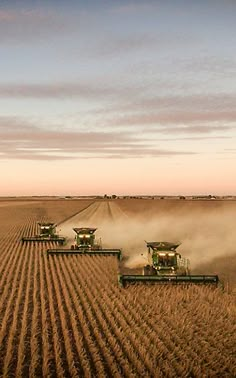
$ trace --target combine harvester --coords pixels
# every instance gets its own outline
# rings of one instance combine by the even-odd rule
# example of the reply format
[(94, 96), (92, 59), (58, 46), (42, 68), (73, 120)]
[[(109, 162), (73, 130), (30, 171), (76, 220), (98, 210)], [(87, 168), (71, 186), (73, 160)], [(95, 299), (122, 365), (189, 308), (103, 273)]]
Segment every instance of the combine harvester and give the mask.
[(71, 245), (70, 249), (48, 249), (47, 252), (48, 255), (53, 254), (70, 254), (91, 255), (116, 255), (119, 261), (121, 258), (121, 249), (106, 249), (102, 248), (101, 241), (98, 243), (95, 239), (95, 234), (96, 228), (83, 227), (79, 228), (73, 228), (76, 234), (75, 237), (75, 242)]
[(37, 222), (39, 233), (37, 235), (33, 236), (22, 237), (22, 242), (51, 242), (51, 241), (59, 243), (61, 245), (65, 244), (66, 239), (65, 237), (59, 236), (56, 232), (56, 224), (49, 222), (45, 223), (41, 223)]
[(208, 284), (217, 286), (219, 282), (219, 279), (217, 275), (191, 275), (189, 268), (189, 260), (181, 257), (181, 255), (176, 250), (179, 244), (176, 244), (168, 242), (146, 242), (148, 250), (148, 265), (144, 266), (143, 271), (143, 275), (123, 275), (119, 274), (118, 281), (120, 286), (124, 287), (128, 284), (132, 284), (140, 282), (144, 283), (171, 284)]

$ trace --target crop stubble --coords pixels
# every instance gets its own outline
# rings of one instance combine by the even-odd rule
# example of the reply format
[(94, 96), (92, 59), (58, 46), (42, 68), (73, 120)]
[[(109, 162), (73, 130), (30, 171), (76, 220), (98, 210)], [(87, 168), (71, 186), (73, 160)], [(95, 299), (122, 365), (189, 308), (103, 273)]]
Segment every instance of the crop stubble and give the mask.
[[(212, 290), (206, 287), (192, 287), (188, 288), (134, 285), (126, 289), (119, 288), (117, 284), (118, 261), (114, 256), (46, 256), (45, 249), (53, 247), (54, 243), (21, 244), (20, 240), (23, 235), (36, 233), (36, 222), (50, 220), (59, 222), (89, 205), (89, 201), (64, 201), (41, 201), (22, 206), (9, 205), (1, 208), (0, 217), (0, 251), (1, 255), (0, 278), (1, 297), (0, 302), (0, 349), (1, 377), (14, 377), (96, 376), (133, 377), (141, 376), (152, 377), (198, 377), (211, 376), (232, 377), (236, 375), (236, 308), (235, 297), (219, 290)], [(130, 205), (125, 202), (115, 205), (101, 201), (93, 205), (84, 212), (84, 218), (98, 223), (101, 216), (104, 228), (109, 226), (114, 229), (117, 217), (123, 212), (134, 213), (134, 201)]]

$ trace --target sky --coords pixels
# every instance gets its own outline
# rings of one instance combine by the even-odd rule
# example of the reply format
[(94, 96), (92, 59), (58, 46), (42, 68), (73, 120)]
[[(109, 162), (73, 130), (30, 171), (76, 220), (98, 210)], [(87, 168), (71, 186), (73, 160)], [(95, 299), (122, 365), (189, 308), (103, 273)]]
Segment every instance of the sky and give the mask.
[(147, 194), (186, 195), (197, 194), (236, 195), (236, 51), (235, 47), (236, 29), (236, 0), (148, 0), (144, 1), (118, 0), (87, 0), (7, 1), (1, 0), (0, 8), (0, 196), (36, 195)]

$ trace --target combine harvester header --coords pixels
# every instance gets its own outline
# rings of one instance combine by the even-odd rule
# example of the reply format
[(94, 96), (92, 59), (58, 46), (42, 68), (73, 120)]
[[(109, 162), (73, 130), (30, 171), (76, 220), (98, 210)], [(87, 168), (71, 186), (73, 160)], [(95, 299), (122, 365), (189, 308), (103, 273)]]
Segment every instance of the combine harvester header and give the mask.
[(155, 284), (153, 283), (166, 284), (171, 284), (176, 285), (180, 284), (184, 285), (195, 284), (212, 284), (217, 286), (219, 282), (219, 279), (217, 275), (191, 275), (185, 276), (175, 275), (169, 276), (171, 275), (164, 275), (160, 276), (156, 275), (151, 276), (137, 275), (119, 275), (118, 278), (119, 285), (124, 288), (128, 284), (133, 284), (139, 282), (144, 283), (148, 283)]
[(38, 232), (39, 233), (34, 236), (28, 236), (22, 237), (22, 242), (52, 242), (50, 241), (56, 242), (62, 245), (65, 243), (66, 238), (58, 235), (56, 232), (56, 224), (49, 222), (45, 223), (41, 222), (43, 223), (38, 222), (37, 224), (38, 228)]
[(75, 237), (75, 242), (71, 245), (70, 249), (48, 249), (47, 252), (48, 255), (53, 254), (70, 254), (91, 255), (116, 255), (119, 260), (121, 260), (121, 249), (106, 249), (102, 248), (101, 241), (97, 242), (95, 238), (95, 234), (96, 228), (84, 227), (79, 228), (73, 228), (76, 234)]
[(118, 281), (120, 286), (123, 287), (129, 284), (139, 283), (176, 284), (174, 285), (180, 284), (184, 285), (193, 284), (203, 284), (218, 285), (219, 279), (217, 275), (191, 275), (190, 273), (189, 260), (181, 257), (181, 255), (176, 250), (179, 244), (167, 242), (146, 242), (148, 250), (147, 255), (148, 265), (143, 267), (143, 275), (118, 275)]

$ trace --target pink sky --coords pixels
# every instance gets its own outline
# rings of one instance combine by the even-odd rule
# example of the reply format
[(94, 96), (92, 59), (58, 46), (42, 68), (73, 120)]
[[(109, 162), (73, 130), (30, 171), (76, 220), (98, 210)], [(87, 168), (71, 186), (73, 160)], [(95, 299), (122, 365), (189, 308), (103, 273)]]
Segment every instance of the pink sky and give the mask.
[(51, 0), (42, 6), (26, 0), (22, 2), (5, 2), (0, 5), (0, 67), (2, 74), (0, 78), (0, 162), (1, 176), (0, 195), (78, 195), (111, 193), (122, 194), (190, 194), (195, 193), (236, 194), (236, 184), (234, 179), (236, 172), (236, 88), (234, 79), (236, 74), (235, 21), (236, 3), (209, 0), (201, 2), (179, 0), (178, 7), (175, 2), (150, 1), (133, 3), (122, 0), (96, 3), (92, 0), (86, 3), (78, 1), (58, 2)]

